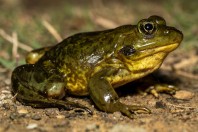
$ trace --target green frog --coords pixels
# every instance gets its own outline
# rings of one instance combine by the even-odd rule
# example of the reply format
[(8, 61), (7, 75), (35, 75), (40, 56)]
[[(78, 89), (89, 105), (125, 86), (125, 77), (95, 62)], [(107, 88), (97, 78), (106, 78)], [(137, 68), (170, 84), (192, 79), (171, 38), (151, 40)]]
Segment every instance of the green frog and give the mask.
[[(81, 33), (76, 34), (65, 39), (57, 45), (40, 49), (34, 50), (28, 54), (26, 60), (28, 64), (22, 65), (14, 69), (11, 79), (12, 83), (12, 91), (20, 102), (33, 107), (55, 107), (62, 108), (69, 110), (76, 108), (81, 108), (87, 110), (88, 112), (92, 112), (90, 109), (83, 105), (70, 101), (65, 98), (70, 95), (79, 96), (89, 96), (100, 111), (109, 112), (114, 112), (118, 111), (132, 119), (134, 112), (147, 113), (152, 112), (148, 108), (142, 105), (128, 105), (121, 103), (115, 89), (125, 84), (142, 78), (158, 69), (168, 54), (179, 46), (183, 38), (182, 32), (173, 27), (167, 26), (165, 21), (162, 17), (156, 16), (150, 16), (149, 18), (140, 20), (137, 25), (125, 25), (112, 29), (101, 31)], [(171, 94), (175, 92), (176, 88), (168, 87), (160, 89)], [(159, 87), (154, 87), (150, 90), (157, 92), (161, 92)]]

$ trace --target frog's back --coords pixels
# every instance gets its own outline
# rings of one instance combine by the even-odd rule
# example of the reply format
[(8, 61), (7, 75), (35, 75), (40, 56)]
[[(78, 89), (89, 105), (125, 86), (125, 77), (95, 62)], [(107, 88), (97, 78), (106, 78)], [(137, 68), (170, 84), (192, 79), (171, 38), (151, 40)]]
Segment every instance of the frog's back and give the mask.
[[(110, 53), (114, 52), (115, 46), (118, 40), (120, 35), (124, 32), (129, 32), (132, 27), (132, 25), (124, 25), (126, 26), (117, 27), (119, 28), (103, 31), (92, 32), (82, 33), (76, 34), (64, 40), (53, 49), (52, 50), (53, 53), (57, 62), (67, 63), (71, 63), (75, 62), (82, 66), (86, 66), (90, 67), (96, 65), (94, 64), (98, 64), (98, 61), (100, 61), (108, 54), (112, 54)], [(73, 60), (75, 61), (70, 61)]]

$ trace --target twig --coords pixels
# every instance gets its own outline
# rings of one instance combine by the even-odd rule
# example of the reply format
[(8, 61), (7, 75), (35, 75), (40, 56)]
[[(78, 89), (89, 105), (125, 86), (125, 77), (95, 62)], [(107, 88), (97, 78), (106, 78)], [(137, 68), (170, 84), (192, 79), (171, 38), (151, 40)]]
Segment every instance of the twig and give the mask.
[(179, 63), (174, 65), (175, 70), (176, 69), (179, 69), (184, 68), (190, 65), (194, 65), (197, 61), (198, 63), (198, 56), (197, 58), (194, 54), (194, 56), (190, 55), (192, 56), (187, 59), (183, 60)]
[(17, 92), (11, 99), (14, 103), (15, 102), (18, 94)]
[[(13, 40), (12, 36), (8, 35), (3, 29), (0, 29), (0, 36), (12, 44), (13, 44)], [(26, 51), (30, 51), (33, 49), (31, 47), (27, 45), (20, 42), (18, 42), (18, 47)]]
[(45, 27), (52, 35), (58, 42), (62, 41), (63, 39), (57, 31), (50, 23), (45, 20), (43, 20), (42, 23)]
[(176, 74), (186, 77), (191, 79), (198, 80), (198, 76), (194, 75), (190, 73), (184, 72), (180, 70), (176, 70)]
[(12, 35), (13, 37), (13, 42), (12, 55), (13, 59), (16, 59), (16, 63), (18, 63), (19, 56), (18, 51), (18, 39), (16, 31), (15, 33), (14, 31)]
[[(175, 74), (180, 75), (184, 77), (186, 77), (194, 80), (198, 80), (198, 76), (195, 75), (190, 73), (185, 72), (181, 70), (176, 69), (174, 72)], [(161, 66), (161, 69), (168, 72), (172, 72), (173, 70), (172, 71), (171, 67), (167, 67), (163, 66), (162, 68)]]

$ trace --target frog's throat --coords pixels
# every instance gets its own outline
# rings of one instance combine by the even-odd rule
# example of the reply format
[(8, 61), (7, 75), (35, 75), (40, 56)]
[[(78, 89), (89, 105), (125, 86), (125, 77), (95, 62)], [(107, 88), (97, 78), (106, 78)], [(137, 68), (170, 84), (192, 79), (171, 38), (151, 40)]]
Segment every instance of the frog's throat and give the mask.
[(143, 51), (141, 51), (141, 56), (140, 54), (137, 58), (127, 59), (123, 60), (125, 61), (125, 65), (130, 73), (134, 75), (138, 74), (138, 79), (141, 75), (141, 77), (151, 73), (155, 70), (159, 68), (168, 54), (168, 53), (172, 51), (176, 48), (177, 48), (179, 44), (178, 43), (174, 43), (169, 45), (158, 47), (152, 49), (148, 49)]

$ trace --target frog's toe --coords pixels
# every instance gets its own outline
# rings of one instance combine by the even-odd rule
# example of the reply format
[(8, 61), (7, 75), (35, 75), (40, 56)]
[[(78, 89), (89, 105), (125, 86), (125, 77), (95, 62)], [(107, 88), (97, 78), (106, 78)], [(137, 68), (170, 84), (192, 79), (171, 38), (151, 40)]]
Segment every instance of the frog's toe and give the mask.
[(130, 118), (133, 119), (134, 117), (134, 112), (132, 112), (128, 107), (124, 107), (119, 111), (124, 115), (125, 115)]
[(140, 114), (138, 113), (150, 114), (151, 112), (151, 110), (144, 106), (131, 105), (129, 106), (128, 106), (130, 110), (136, 114), (136, 113)]
[(93, 111), (90, 109), (86, 107), (84, 109), (88, 114), (93, 115)]
[(146, 90), (144, 95), (151, 94), (155, 97), (158, 98), (159, 96), (159, 95), (157, 91), (154, 86), (152, 86), (147, 89)]
[(176, 92), (177, 90), (178, 92), (179, 88), (172, 85), (168, 85), (164, 87), (164, 92), (171, 95), (174, 95)]
[(77, 108), (73, 109), (74, 112), (79, 113), (84, 113), (88, 114), (93, 115), (93, 111), (86, 107), (82, 108)]

